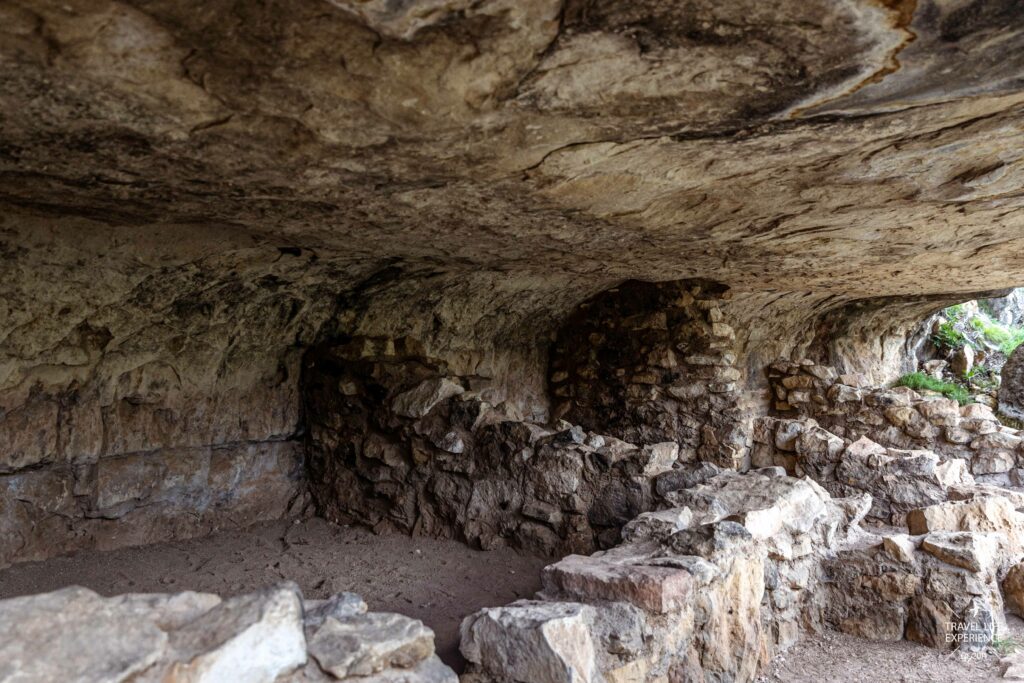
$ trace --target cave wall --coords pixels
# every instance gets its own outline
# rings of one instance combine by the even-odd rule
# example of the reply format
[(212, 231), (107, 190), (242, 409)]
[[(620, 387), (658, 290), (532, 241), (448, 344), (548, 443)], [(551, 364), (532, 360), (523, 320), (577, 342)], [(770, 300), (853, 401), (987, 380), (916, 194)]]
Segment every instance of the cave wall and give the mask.
[[(341, 487), (345, 466), (367, 473), (340, 444), (375, 420), (386, 440), (408, 447), (426, 437), (386, 412), (384, 400), (429, 375), (450, 377), (508, 424), (463, 427), (465, 444), (488, 443), (493, 454), (487, 481), (514, 480), (525, 492), (531, 469), (509, 470), (505, 461), (548, 435), (553, 420), (564, 418), (592, 433), (625, 438), (629, 473), (646, 457), (642, 447), (670, 440), (680, 443), (679, 457), (744, 468), (753, 418), (766, 412), (770, 396), (764, 369), (776, 357), (811, 351), (857, 358), (841, 341), (851, 326), (823, 325), (821, 319), (857, 320), (855, 303), (826, 293), (737, 291), (711, 281), (621, 282), (610, 287), (567, 273), (540, 274), (530, 269), (463, 270), (354, 256), (336, 243), (301, 249), (277, 232), (255, 233), (230, 225), (118, 222), (19, 209), (0, 216), (0, 246), (10, 277), (3, 282), (4, 335), (0, 355), (0, 562), (38, 558), (80, 548), (108, 547), (194, 535), (296, 512), (305, 504), (307, 470), (334, 483), (318, 497), (319, 509), (405, 530), (418, 527), (405, 502), (362, 509), (353, 492), (375, 499), (364, 481)], [(541, 550), (595, 547), (656, 495), (649, 476), (615, 473), (603, 465), (586, 474), (587, 501), (542, 500), (553, 508), (526, 526), (495, 517), (469, 524), (464, 508), (418, 530), (469, 538), (478, 545), (508, 543)], [(334, 348), (346, 369), (375, 392), (358, 397), (361, 417), (328, 438), (306, 439), (317, 422), (336, 426), (328, 412), (349, 410), (352, 397), (319, 392), (308, 349)], [(858, 329), (865, 339), (890, 333), (885, 312), (904, 309), (882, 302)], [(546, 450), (567, 463), (566, 447), (584, 462), (601, 448), (575, 442)], [(393, 479), (392, 489), (424, 489), (412, 470)], [(590, 511), (616, 477), (605, 512)], [(412, 345), (393, 358), (384, 353), (398, 339)], [(493, 507), (505, 494), (489, 493), (477, 508)], [(371, 340), (356, 353), (340, 339)], [(387, 368), (388, 378), (374, 378), (375, 368)]]
[[(646, 442), (672, 434), (699, 457), (743, 466), (748, 417), (764, 412), (772, 397), (764, 369), (777, 358), (812, 358), (886, 382), (903, 368), (912, 309), (972, 298), (971, 292), (1021, 284), (1021, 198), (1024, 19), (1012, 0), (960, 3), (854, 0), (618, 3), (550, 0), (416, 3), (284, 0), (268, 4), (224, 0), (17, 0), (0, 7), (0, 265), (0, 481), (0, 562), (108, 542), (130, 520), (181, 516), (169, 535), (200, 533), (228, 517), (241, 523), (277, 513), (302, 492), (302, 354), (349, 338), (414, 339), (437, 372), (491, 384), (480, 395), (514, 421), (545, 423), (566, 398), (576, 402), (565, 415)], [(589, 346), (548, 351), (552, 340), (578, 346), (583, 338), (563, 323), (586, 301), (627, 281), (668, 282), (701, 278), (727, 283), (719, 322), (695, 303), (650, 305), (666, 329), (620, 329), (614, 309), (633, 305), (609, 292), (574, 321), (623, 345), (620, 357), (605, 340), (592, 367)], [(250, 487), (271, 497), (263, 502), (219, 477), (180, 478), (178, 465), (190, 458), (201, 471), (267, 472), (288, 485)], [(604, 389), (578, 375), (550, 386), (549, 360), (601, 376)], [(677, 345), (692, 341), (721, 365), (690, 364)], [(736, 334), (714, 350), (702, 334), (717, 325)], [(35, 540), (43, 528), (54, 540), (47, 551)], [(625, 352), (675, 354), (634, 361)]]
[(281, 516), (303, 495), (303, 455), (300, 440), (300, 345), (325, 308), (294, 283), (309, 259), (282, 253), (276, 245), (261, 243), (226, 226), (155, 225), (140, 239), (137, 227), (17, 211), (0, 217), (0, 244), (5, 272), (2, 301), (3, 339), (0, 362), (0, 563), (46, 557), (81, 548), (105, 548), (185, 537)]

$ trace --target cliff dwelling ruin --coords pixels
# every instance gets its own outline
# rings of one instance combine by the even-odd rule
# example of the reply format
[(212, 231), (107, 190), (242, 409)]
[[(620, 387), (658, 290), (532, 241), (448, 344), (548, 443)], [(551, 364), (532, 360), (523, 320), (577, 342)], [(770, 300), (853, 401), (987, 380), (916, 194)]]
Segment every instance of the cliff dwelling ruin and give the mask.
[(1024, 294), (1024, 14), (1013, 0), (6, 0), (0, 12), (0, 682), (167, 683), (752, 683), (756, 681), (1024, 681)]

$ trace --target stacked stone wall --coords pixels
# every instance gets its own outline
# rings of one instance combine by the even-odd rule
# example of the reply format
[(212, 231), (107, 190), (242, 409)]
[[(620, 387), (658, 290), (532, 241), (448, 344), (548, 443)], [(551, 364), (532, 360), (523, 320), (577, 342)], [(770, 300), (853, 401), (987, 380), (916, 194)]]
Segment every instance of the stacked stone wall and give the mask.
[[(889, 449), (932, 451), (942, 460), (957, 459), (964, 461), (969, 471), (980, 482), (1004, 485), (1020, 485), (1024, 480), (1024, 446), (1019, 430), (1000, 424), (992, 410), (981, 404), (960, 405), (955, 401), (939, 395), (924, 395), (905, 387), (885, 388), (868, 386), (867, 379), (861, 374), (840, 374), (832, 367), (805, 360), (794, 362), (780, 360), (768, 369), (776, 415), (787, 419), (810, 420), (849, 444), (865, 437)], [(769, 443), (760, 429), (753, 459), (756, 465), (787, 464), (784, 453), (795, 454), (795, 441), (784, 436)], [(772, 455), (780, 449), (784, 455)]]
[(320, 512), (329, 518), (353, 520), (377, 529), (460, 539), (485, 549), (507, 545), (544, 555), (586, 552), (618, 542), (620, 526), (657, 503), (656, 477), (668, 472), (681, 456), (677, 444), (669, 442), (639, 446), (563, 422), (548, 426), (522, 420), (513, 406), (488, 402), (490, 378), (454, 374), (443, 360), (425, 357), (419, 344), (410, 339), (353, 338), (343, 343), (318, 349), (307, 357), (305, 391), (310, 487)]
[(675, 441), (688, 456), (729, 468), (744, 468), (748, 457), (750, 414), (742, 407), (745, 375), (742, 365), (737, 363), (737, 333), (725, 318), (722, 306), (732, 296), (726, 287), (706, 281), (682, 281), (655, 283), (631, 281), (584, 302), (562, 327), (551, 350), (549, 376), (554, 416), (640, 444)]

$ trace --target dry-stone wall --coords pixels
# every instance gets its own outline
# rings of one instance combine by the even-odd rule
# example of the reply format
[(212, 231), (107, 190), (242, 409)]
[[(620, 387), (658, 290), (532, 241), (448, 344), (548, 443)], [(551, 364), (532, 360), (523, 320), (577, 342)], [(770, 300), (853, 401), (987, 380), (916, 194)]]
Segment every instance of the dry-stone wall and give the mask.
[(680, 458), (680, 450), (674, 442), (638, 446), (564, 423), (552, 428), (522, 420), (507, 404), (491, 405), (493, 393), (482, 378), (453, 375), (443, 361), (425, 357), (415, 341), (406, 339), (358, 338), (310, 353), (306, 369), (307, 454), (312, 492), (322, 514), (332, 519), (353, 519), (377, 529), (458, 538), (485, 549), (508, 545), (545, 555), (586, 552), (618, 542), (620, 526), (650, 508), (671, 482), (656, 486), (657, 475), (666, 474)]
[[(1000, 424), (990, 408), (980, 404), (958, 405), (956, 401), (937, 395), (922, 395), (906, 387), (884, 388), (868, 387), (864, 376), (855, 374), (839, 375), (833, 368), (808, 361), (778, 361), (769, 370), (777, 414), (807, 424), (811, 422), (848, 443), (864, 437), (889, 449), (934, 452), (941, 460), (960, 459), (979, 482), (1020, 485), (1024, 480), (1024, 450), (1019, 430)], [(776, 462), (769, 451), (778, 450), (794, 455), (797, 427), (787, 422), (780, 437), (767, 440), (763, 429), (758, 431), (755, 462), (762, 465)]]
[(998, 405), (1001, 413), (1015, 420), (1024, 420), (1024, 345), (1021, 345), (1011, 354), (1001, 369), (1001, 382), (998, 394)]
[(922, 504), (905, 515), (906, 528), (877, 527), (869, 533), (859, 523), (872, 506), (871, 496), (862, 492), (845, 498), (833, 497), (810, 478), (794, 479), (775, 466), (746, 473), (722, 471), (689, 488), (667, 494), (668, 507), (643, 514), (624, 528), (622, 545), (588, 556), (572, 555), (544, 569), (544, 590), (533, 599), (482, 610), (463, 620), (462, 651), (469, 663), (468, 683), (564, 683), (693, 681), (747, 683), (756, 679), (760, 666), (808, 632), (826, 626), (873, 640), (913, 640), (938, 649), (980, 650), (1005, 631), (1004, 606), (1024, 614), (1024, 494), (990, 485), (963, 484), (949, 489), (951, 500)]
[(753, 473), (722, 472), (696, 487), (675, 492), (674, 507), (642, 515), (627, 526), (621, 546), (589, 556), (572, 555), (544, 569), (544, 589), (535, 600), (522, 600), (507, 606), (482, 610), (463, 621), (461, 647), (471, 670), (462, 680), (472, 683), (566, 683), (686, 681), (753, 681), (764, 662), (799, 638), (801, 628), (822, 624), (824, 606), (816, 600), (823, 562), (852, 537), (859, 538), (858, 520), (868, 508), (867, 496), (838, 501), (811, 481), (790, 478), (775, 468)]
[(640, 444), (676, 441), (685, 456), (731, 468), (743, 467), (748, 455), (749, 417), (741, 407), (744, 373), (737, 361), (736, 332), (725, 319), (721, 304), (732, 296), (726, 287), (706, 281), (681, 281), (658, 283), (630, 281), (585, 301), (562, 327), (551, 351), (549, 375), (554, 416)]

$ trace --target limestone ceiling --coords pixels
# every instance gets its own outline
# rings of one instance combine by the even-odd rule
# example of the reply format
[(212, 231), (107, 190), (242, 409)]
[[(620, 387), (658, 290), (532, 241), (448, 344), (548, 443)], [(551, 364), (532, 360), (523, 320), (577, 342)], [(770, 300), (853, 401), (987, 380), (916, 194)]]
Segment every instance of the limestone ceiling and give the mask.
[[(558, 310), (624, 278), (712, 277), (741, 289), (814, 290), (858, 297), (992, 289), (1024, 283), (1022, 196), (1024, 12), (1014, 0), (697, 0), (685, 1), (355, 0), (8, 0), (0, 6), (0, 200), (9, 207), (0, 229), (3, 255), (20, 279), (6, 288), (31, 308), (32, 287), (54, 286), (36, 267), (49, 249), (56, 272), (72, 273), (102, 257), (129, 291), (155, 272), (171, 272), (196, 292), (246, 276), (250, 284), (271, 273), (309, 292), (371, 298), (389, 268), (387, 311), (426, 326), (459, 322), (462, 300), (482, 300), (485, 310), (459, 323), (470, 330), (485, 316), (521, 318), (538, 309)], [(297, 253), (306, 261), (286, 268), (279, 259)]]

